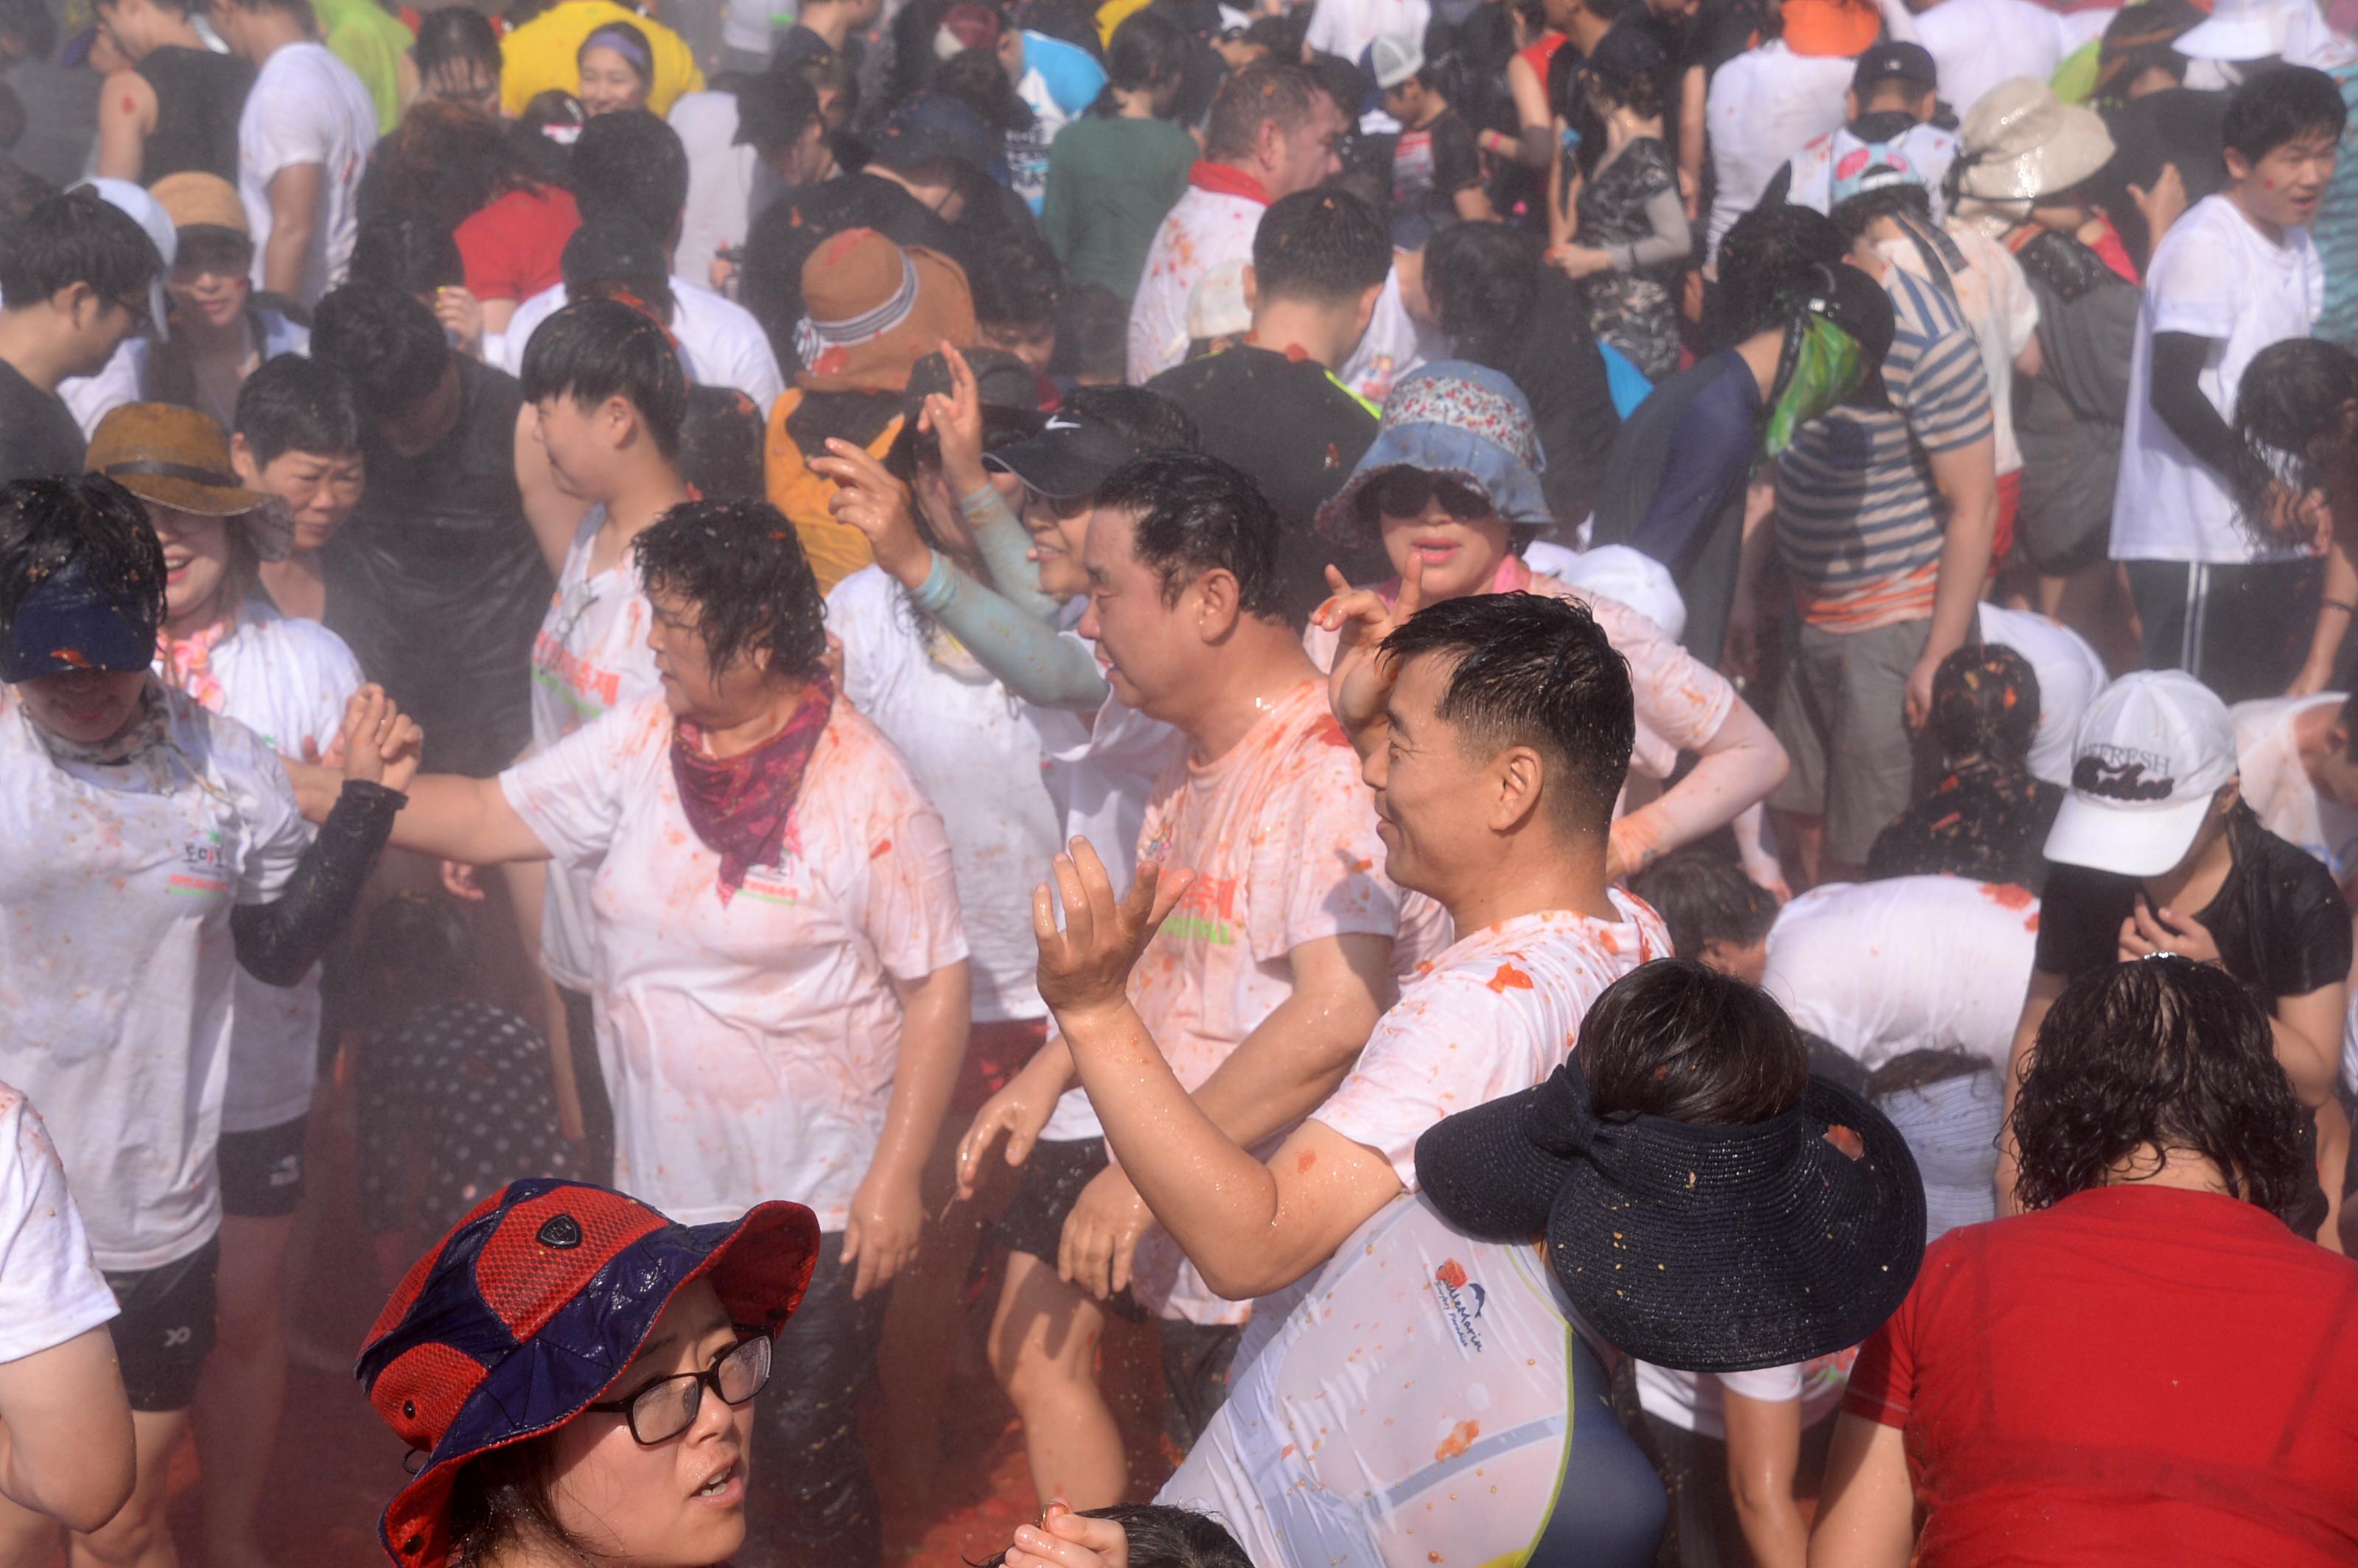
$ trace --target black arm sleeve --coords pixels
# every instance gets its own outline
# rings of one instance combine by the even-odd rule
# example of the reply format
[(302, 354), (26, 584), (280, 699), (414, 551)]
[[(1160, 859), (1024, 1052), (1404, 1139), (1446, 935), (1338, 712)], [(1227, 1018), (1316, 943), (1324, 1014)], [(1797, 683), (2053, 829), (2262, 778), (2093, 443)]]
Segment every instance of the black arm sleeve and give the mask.
[(2151, 360), (2151, 406), (2169, 429), (2200, 460), (2226, 479), (2232, 487), (2241, 487), (2247, 460), (2244, 448), (2201, 387), (2198, 379), (2215, 341), (2187, 333), (2158, 332), (2154, 335)]
[(240, 966), (267, 985), (288, 988), (299, 982), (338, 936), (352, 913), (376, 859), (389, 837), (395, 814), (406, 803), (406, 795), (375, 784), (348, 780), (313, 844), (302, 856), (282, 896), (267, 903), (236, 905), (230, 914), (233, 949)]

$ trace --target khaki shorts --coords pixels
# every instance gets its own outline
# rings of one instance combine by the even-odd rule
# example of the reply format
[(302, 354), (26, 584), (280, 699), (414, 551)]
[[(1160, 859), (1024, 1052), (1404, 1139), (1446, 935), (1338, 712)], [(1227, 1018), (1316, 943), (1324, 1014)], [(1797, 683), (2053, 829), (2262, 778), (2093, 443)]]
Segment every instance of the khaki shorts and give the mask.
[(1790, 771), (1769, 804), (1796, 816), (1823, 817), (1826, 858), (1847, 867), (1863, 867), (1877, 833), (1912, 804), (1920, 772), (1938, 762), (1906, 726), (1905, 699), (1907, 677), (1925, 648), (1932, 623), (1920, 620), (1852, 633), (1838, 633), (1803, 624), (1782, 676), (1776, 699), (1774, 731), (1790, 757)]

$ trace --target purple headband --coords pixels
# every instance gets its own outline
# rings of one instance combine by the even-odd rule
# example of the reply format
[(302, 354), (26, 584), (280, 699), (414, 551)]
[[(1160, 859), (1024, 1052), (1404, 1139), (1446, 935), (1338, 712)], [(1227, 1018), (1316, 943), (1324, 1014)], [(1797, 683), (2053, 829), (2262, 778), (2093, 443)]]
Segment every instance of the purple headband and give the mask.
[(654, 64), (651, 49), (640, 34), (626, 24), (610, 23), (598, 28), (589, 35), (577, 53), (577, 62), (593, 48), (601, 47), (611, 49), (630, 62), (644, 81), (652, 82)]

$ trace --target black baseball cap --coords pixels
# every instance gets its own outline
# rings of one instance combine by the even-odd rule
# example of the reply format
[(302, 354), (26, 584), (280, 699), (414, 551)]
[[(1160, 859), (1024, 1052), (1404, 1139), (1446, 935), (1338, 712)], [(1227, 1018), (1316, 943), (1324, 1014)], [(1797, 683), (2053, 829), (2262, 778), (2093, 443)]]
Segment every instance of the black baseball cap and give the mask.
[(986, 453), (985, 467), (1011, 473), (1031, 489), (1052, 499), (1065, 500), (1091, 496), (1119, 469), (1141, 454), (1132, 438), (1109, 423), (1064, 408), (1052, 415), (1035, 436)]
[[(975, 377), (987, 444), (1035, 435), (1046, 417), (1040, 413), (1037, 383), (1031, 369), (1011, 352), (979, 345), (962, 351)], [(888, 470), (906, 481), (914, 472), (919, 418), (927, 395), (952, 393), (953, 384), (945, 357), (937, 351), (916, 362), (903, 397), (903, 427), (883, 459)]]
[(1921, 45), (1902, 41), (1880, 41), (1858, 55), (1851, 85), (1854, 92), (1863, 92), (1878, 81), (1897, 77), (1929, 90), (1938, 89), (1938, 70), (1932, 56)]
[(1822, 285), (1806, 295), (1806, 308), (1848, 334), (1860, 347), (1865, 372), (1861, 384), (1847, 402), (1852, 407), (1886, 408), (1891, 406), (1880, 369), (1896, 335), (1896, 318), (1888, 294), (1878, 281), (1855, 265), (1840, 264), (1820, 269)]

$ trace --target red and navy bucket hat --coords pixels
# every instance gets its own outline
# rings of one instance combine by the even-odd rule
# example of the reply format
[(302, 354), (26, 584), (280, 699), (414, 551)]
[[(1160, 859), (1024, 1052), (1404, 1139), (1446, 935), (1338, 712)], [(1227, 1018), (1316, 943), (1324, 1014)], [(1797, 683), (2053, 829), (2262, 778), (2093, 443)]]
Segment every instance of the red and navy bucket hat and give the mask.
[(558, 1179), (514, 1182), (473, 1210), (409, 1271), (369, 1333), (355, 1370), (377, 1412), (425, 1461), (382, 1516), (380, 1540), (397, 1568), (445, 1568), (449, 1555), (449, 1503), (454, 1481), (466, 1463), (488, 1452), (550, 1432), (603, 1396), (632, 1362), (666, 1304), (688, 1282), (708, 1274), (724, 1306), (740, 1328), (774, 1335), (798, 1305), (810, 1281), (821, 1239), (815, 1214), (800, 1203), (764, 1202), (732, 1222), (686, 1227), (637, 1200), (602, 1187)]

